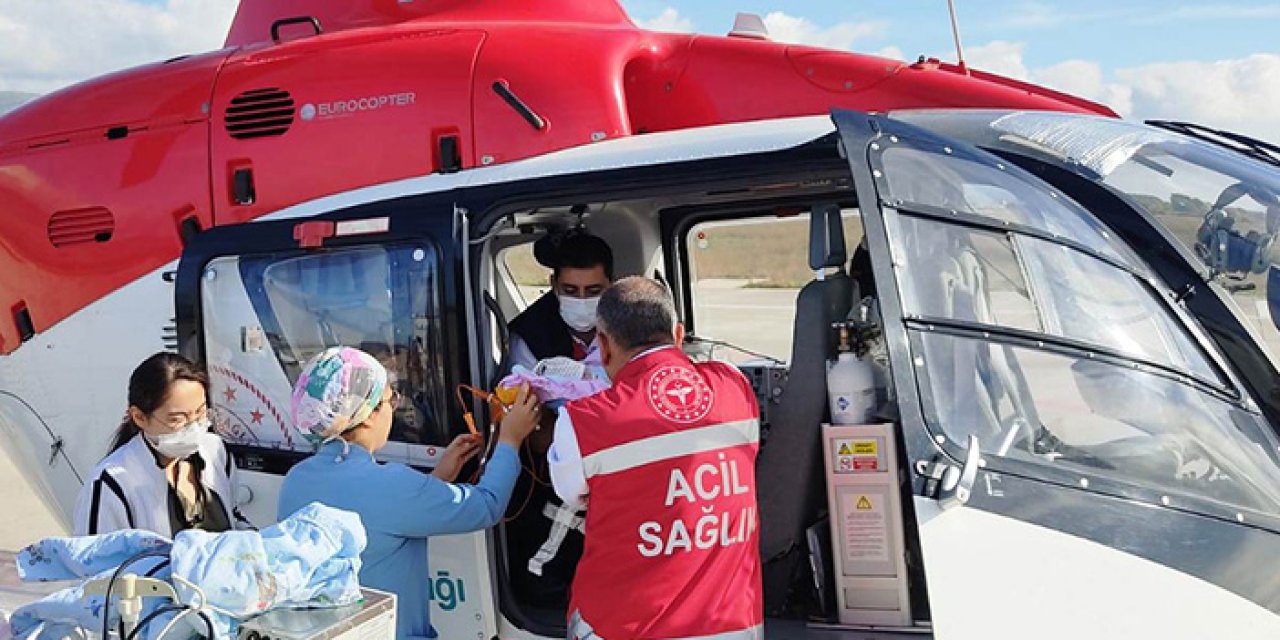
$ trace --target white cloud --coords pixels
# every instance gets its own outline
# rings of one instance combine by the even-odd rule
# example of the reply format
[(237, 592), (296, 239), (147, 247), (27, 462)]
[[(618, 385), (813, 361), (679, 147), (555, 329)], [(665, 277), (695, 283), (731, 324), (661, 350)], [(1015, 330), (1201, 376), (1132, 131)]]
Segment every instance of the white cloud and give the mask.
[(1280, 54), (1262, 53), (1241, 58), (1211, 62), (1171, 62), (1147, 64), (1106, 71), (1097, 62), (1075, 59), (1040, 68), (1029, 68), (1025, 60), (1026, 43), (1000, 40), (966, 50), (966, 59), (971, 67), (1016, 79), (1028, 81), (1105, 104), (1124, 116), (1140, 120), (1156, 118), (1186, 120), (1247, 134), (1280, 143)]
[(1127, 114), (1133, 112), (1133, 88), (1125, 84), (1106, 80), (1101, 66), (1093, 62), (1082, 60), (1069, 60), (1034, 72), (1034, 80), (1041, 85), (1104, 104), (1121, 114)]
[[(804, 17), (790, 15), (781, 11), (769, 12), (762, 18), (770, 38), (774, 41), (843, 50), (852, 49), (856, 43), (867, 38), (883, 35), (889, 25), (882, 21), (856, 22), (843, 22), (823, 27)], [(692, 20), (680, 14), (677, 9), (668, 6), (658, 15), (649, 19), (633, 19), (637, 26), (648, 30), (689, 33), (694, 31), (695, 26)], [(887, 47), (876, 54), (888, 57), (902, 58), (901, 50), (895, 47)]]
[(5, 0), (0, 23), (0, 90), (47, 92), (103, 73), (183, 54), (219, 49), (224, 40), (237, 4), (235, 0), (169, 0), (156, 4), (143, 4), (134, 0)]
[(1019, 80), (1029, 80), (1030, 74), (1024, 60), (1025, 43), (997, 40), (984, 45), (966, 48), (965, 53), (966, 64), (970, 67)]
[(905, 60), (905, 56), (903, 50), (896, 46), (888, 46), (872, 53), (875, 55), (894, 60)]
[(1139, 119), (1154, 118), (1189, 120), (1257, 136), (1272, 142), (1280, 142), (1280, 55), (1265, 53), (1242, 58), (1212, 62), (1175, 62), (1151, 64), (1117, 70), (1115, 76), (1118, 81), (1133, 89), (1132, 116)]
[(821, 27), (804, 17), (793, 16), (779, 11), (768, 13), (763, 19), (770, 37), (776, 41), (841, 50), (850, 50), (860, 40), (885, 34), (889, 23), (882, 21), (858, 22), (841, 22), (828, 27)]
[(680, 15), (676, 9), (668, 6), (656, 17), (646, 20), (635, 20), (636, 25), (642, 28), (656, 31), (688, 33), (693, 31), (694, 27), (692, 20)]

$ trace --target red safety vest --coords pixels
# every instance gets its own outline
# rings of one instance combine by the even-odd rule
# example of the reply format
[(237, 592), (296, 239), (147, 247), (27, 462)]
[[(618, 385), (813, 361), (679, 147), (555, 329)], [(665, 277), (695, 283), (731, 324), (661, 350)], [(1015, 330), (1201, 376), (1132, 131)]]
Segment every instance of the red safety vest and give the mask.
[(760, 638), (763, 633), (761, 570), (757, 537), (758, 517), (754, 468), (758, 448), (759, 408), (748, 380), (733, 367), (719, 363), (692, 363), (678, 348), (664, 348), (645, 355), (625, 365), (608, 391), (566, 405), (582, 455), (589, 490), (584, 551), (573, 582), (569, 626), (571, 638), (612, 640), (671, 638)]

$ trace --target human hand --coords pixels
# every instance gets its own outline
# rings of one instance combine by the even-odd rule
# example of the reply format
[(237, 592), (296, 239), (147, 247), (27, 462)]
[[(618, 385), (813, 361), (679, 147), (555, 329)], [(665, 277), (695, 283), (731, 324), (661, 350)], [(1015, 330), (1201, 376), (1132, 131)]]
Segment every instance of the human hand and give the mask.
[(507, 410), (506, 414), (502, 421), (499, 436), (499, 442), (506, 443), (514, 447), (518, 448), (523, 442), (538, 426), (541, 413), (541, 405), (532, 391), (526, 383), (521, 386), (515, 401)]
[(457, 437), (446, 448), (439, 463), (433, 471), (432, 475), (448, 482), (454, 482), (466, 463), (480, 453), (484, 441), (479, 434), (465, 434)]

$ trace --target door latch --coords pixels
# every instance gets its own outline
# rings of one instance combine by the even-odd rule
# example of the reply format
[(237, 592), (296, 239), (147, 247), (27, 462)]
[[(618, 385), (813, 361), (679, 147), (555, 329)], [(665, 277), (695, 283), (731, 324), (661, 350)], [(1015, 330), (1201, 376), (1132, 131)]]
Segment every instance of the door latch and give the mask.
[(981, 454), (977, 436), (969, 435), (965, 460), (963, 466), (959, 468), (941, 459), (936, 458), (931, 461), (916, 461), (915, 472), (925, 478), (924, 496), (936, 499), (944, 510), (967, 503), (971, 495), (981, 463)]

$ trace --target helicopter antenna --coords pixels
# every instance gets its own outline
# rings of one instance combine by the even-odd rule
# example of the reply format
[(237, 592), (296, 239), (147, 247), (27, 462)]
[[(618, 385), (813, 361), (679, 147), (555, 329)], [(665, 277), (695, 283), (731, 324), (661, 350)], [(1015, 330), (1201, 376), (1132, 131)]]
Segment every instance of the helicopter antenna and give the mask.
[(964, 57), (954, 0), (947, 0), (949, 10), (951, 26), (957, 54), (958, 64), (961, 70), (968, 76), (969, 72)]

